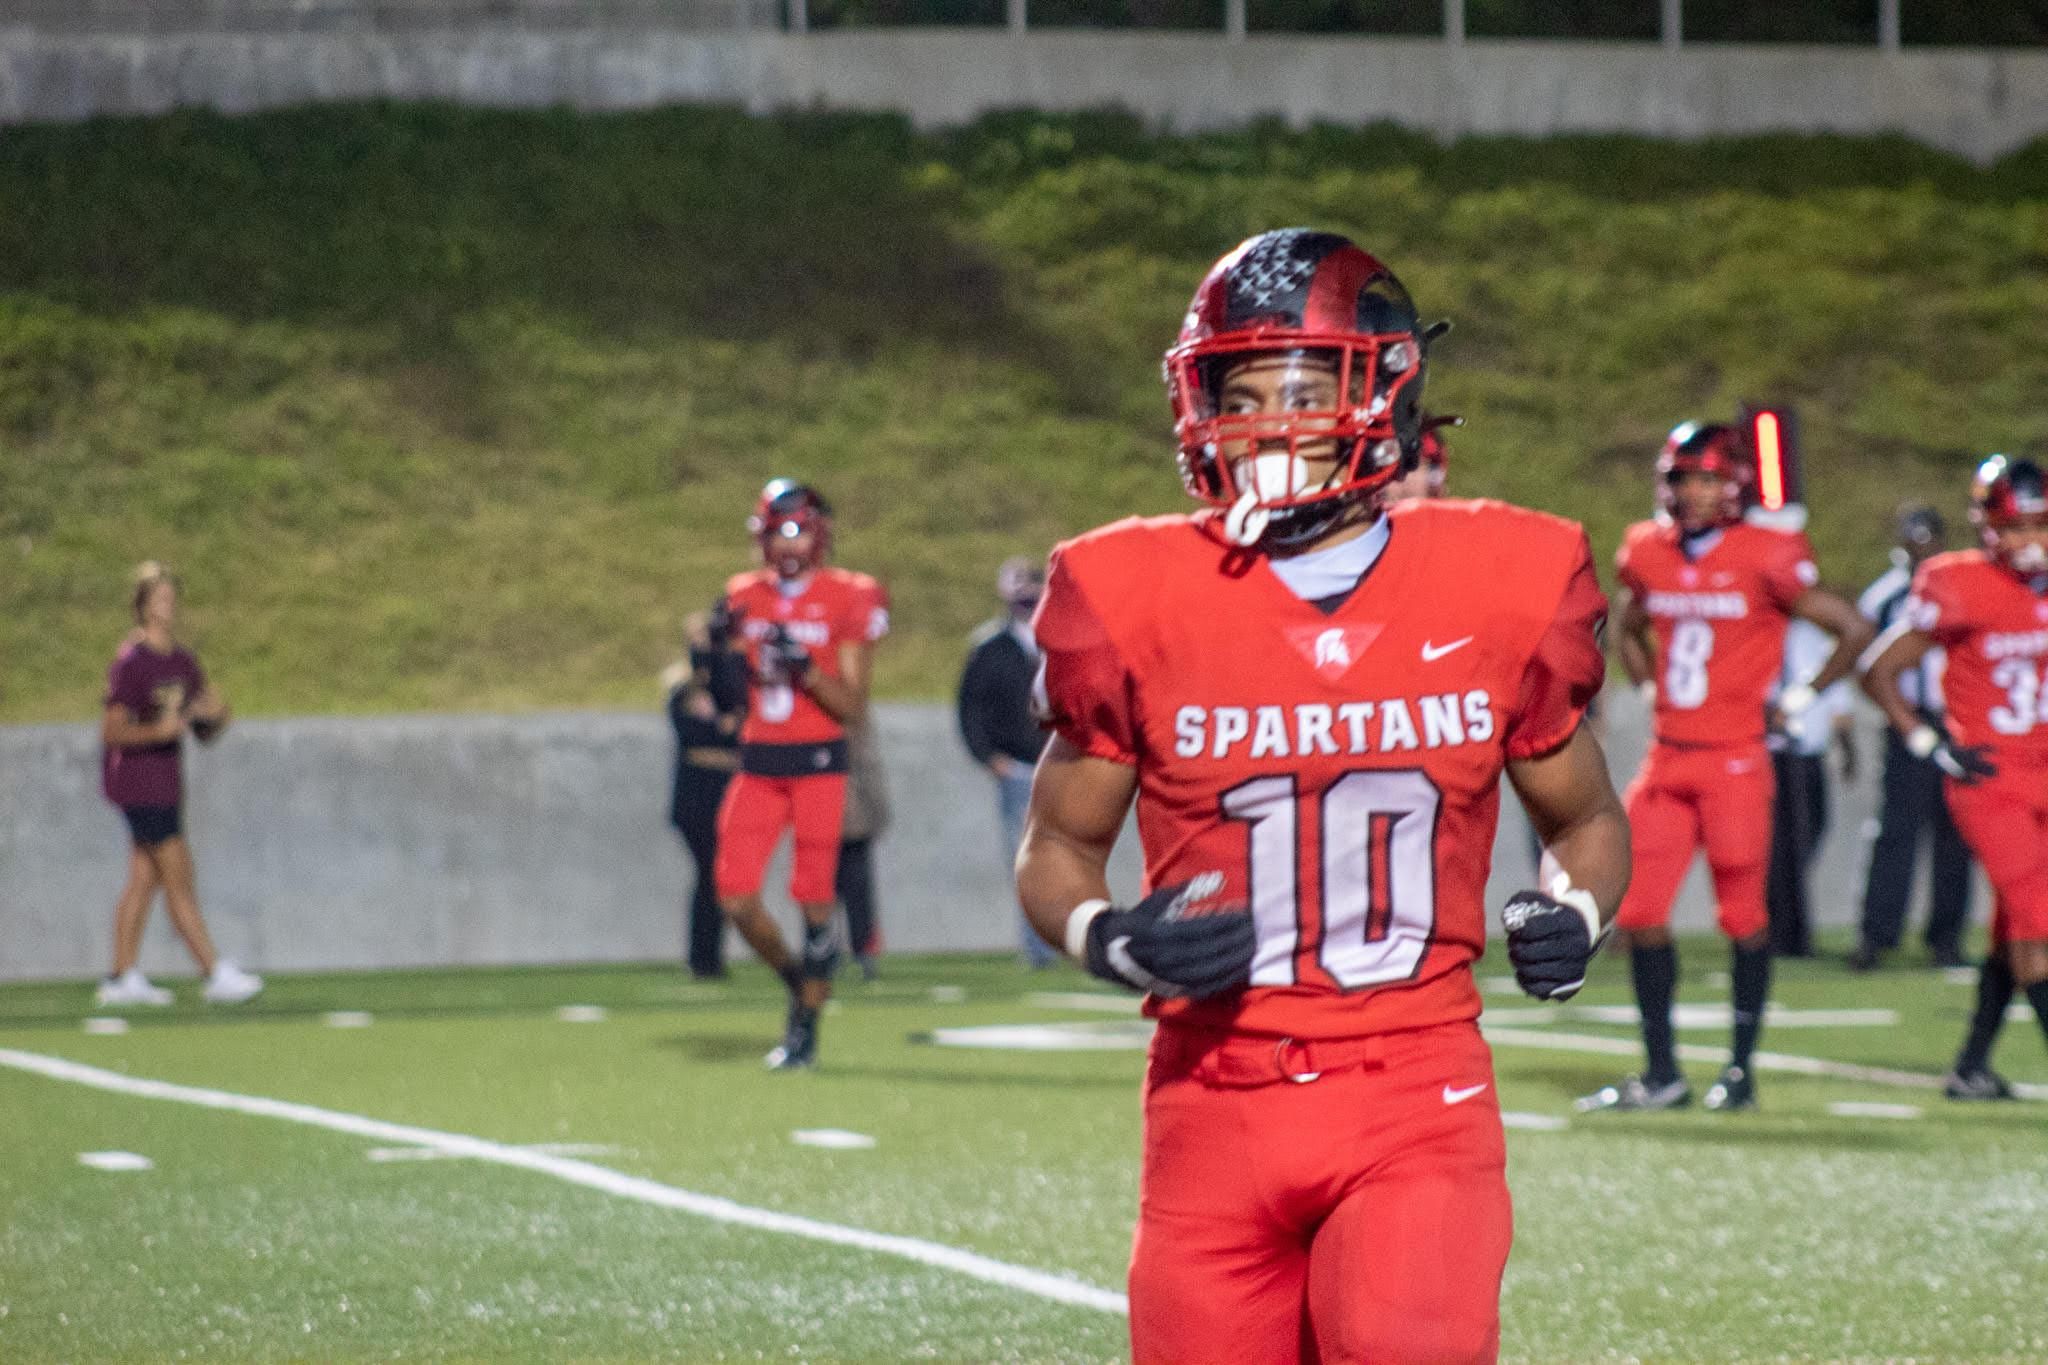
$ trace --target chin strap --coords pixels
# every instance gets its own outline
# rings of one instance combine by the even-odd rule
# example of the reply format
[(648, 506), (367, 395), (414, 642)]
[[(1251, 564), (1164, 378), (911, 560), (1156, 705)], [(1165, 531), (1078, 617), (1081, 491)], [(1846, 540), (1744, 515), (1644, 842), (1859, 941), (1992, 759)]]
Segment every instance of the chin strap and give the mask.
[(1256, 494), (1248, 490), (1228, 509), (1224, 524), (1225, 535), (1235, 545), (1248, 548), (1256, 544), (1263, 535), (1271, 518), (1271, 510), (1259, 504)]

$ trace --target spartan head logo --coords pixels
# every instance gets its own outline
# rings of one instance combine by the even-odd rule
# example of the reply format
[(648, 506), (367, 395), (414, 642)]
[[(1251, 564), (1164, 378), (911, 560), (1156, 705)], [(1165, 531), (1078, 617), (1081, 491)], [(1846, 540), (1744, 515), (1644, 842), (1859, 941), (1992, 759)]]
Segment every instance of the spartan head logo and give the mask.
[(1352, 658), (1342, 627), (1332, 627), (1321, 632), (1315, 639), (1313, 665), (1317, 669), (1332, 668), (1342, 671), (1351, 668)]

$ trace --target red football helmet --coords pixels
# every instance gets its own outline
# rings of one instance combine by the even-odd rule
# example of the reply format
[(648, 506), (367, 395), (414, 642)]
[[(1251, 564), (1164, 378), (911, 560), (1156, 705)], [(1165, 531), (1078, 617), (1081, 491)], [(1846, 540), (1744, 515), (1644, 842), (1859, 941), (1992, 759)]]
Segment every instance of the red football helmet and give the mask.
[(2040, 466), (2031, 459), (2016, 459), (1998, 453), (1987, 458), (1977, 469), (1973, 483), (1970, 515), (1988, 552), (2009, 570), (2029, 577), (2048, 570), (2048, 550), (2038, 544), (2025, 544), (2012, 551), (2003, 545), (1999, 533), (2016, 529), (2048, 528), (2048, 482)]
[[(785, 578), (798, 578), (823, 562), (831, 545), (831, 506), (817, 490), (793, 480), (778, 478), (764, 487), (746, 527), (754, 537), (764, 562)], [(810, 549), (801, 555), (787, 549), (788, 541), (806, 531), (813, 533)]]
[(1724, 485), (1717, 525), (1729, 525), (1741, 520), (1754, 484), (1754, 463), (1742, 443), (1741, 432), (1726, 424), (1686, 422), (1671, 430), (1656, 461), (1656, 488), (1659, 520), (1670, 525), (1678, 520), (1678, 510), (1675, 484), (1682, 475), (1703, 472), (1720, 476)]
[[(1164, 371), (1175, 418), (1181, 476), (1190, 495), (1229, 512), (1225, 532), (1240, 545), (1264, 542), (1281, 548), (1302, 544), (1375, 506), (1375, 492), (1415, 464), (1422, 440), (1421, 400), (1429, 339), (1403, 286), (1383, 264), (1341, 235), (1287, 228), (1251, 237), (1215, 264), (1194, 293), (1176, 345), (1165, 355)], [(1223, 385), (1240, 363), (1261, 355), (1314, 363), (1334, 375), (1336, 401), (1329, 407), (1225, 413)], [(1304, 460), (1333, 447), (1336, 461), (1326, 477), (1314, 481)]]
[(1431, 496), (1440, 496), (1447, 480), (1448, 451), (1442, 432), (1443, 428), (1463, 426), (1464, 420), (1460, 415), (1428, 416), (1423, 422), (1418, 454), (1420, 464), (1426, 470)]

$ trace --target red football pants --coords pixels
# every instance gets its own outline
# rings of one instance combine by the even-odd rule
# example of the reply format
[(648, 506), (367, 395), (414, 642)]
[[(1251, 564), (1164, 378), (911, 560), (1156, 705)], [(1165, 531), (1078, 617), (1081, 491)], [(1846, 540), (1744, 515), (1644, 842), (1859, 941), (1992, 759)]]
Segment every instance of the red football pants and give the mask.
[(816, 774), (790, 778), (768, 777), (741, 772), (729, 782), (719, 810), (713, 879), (722, 901), (760, 893), (770, 858), (785, 829), (794, 828), (794, 859), (790, 887), (792, 898), (802, 905), (831, 904), (836, 898), (835, 883), (845, 800), (845, 774)]
[(1291, 1362), (1463, 1363), (1495, 1361), (1499, 1342), (1499, 1291), (1512, 1233), (1504, 1142), (1489, 1050), (1473, 1022), (1328, 1043), (1300, 1043), (1162, 1027), (1153, 1045), (1146, 1087), (1141, 1205), (1129, 1280), (1134, 1365), (1287, 1365)]
[(2048, 768), (2016, 765), (1972, 787), (1950, 781), (1945, 784), (1950, 813), (1969, 848), (1981, 863), (1996, 895), (1992, 934), (1994, 943), (2048, 940)]
[(1711, 749), (1686, 749), (1654, 743), (1624, 797), (1633, 846), (1633, 877), (1615, 920), (1622, 931), (1668, 926), (1672, 905), (1696, 850), (1704, 846), (1715, 889), (1718, 925), (1730, 939), (1746, 939), (1764, 931), (1767, 925), (1766, 887), (1772, 835), (1774, 776), (1769, 754), (1761, 744)]

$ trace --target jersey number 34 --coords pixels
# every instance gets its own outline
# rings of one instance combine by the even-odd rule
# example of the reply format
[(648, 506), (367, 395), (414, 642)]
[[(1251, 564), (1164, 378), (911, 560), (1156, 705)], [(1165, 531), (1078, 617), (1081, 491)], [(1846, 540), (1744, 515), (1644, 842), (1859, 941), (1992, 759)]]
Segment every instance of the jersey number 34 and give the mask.
[[(1262, 776), (1229, 789), (1220, 800), (1224, 816), (1248, 824), (1250, 904), (1259, 940), (1250, 981), (1255, 987), (1305, 984), (1303, 968), (1312, 963), (1346, 991), (1407, 979), (1415, 974), (1430, 943), (1435, 923), (1434, 845), (1441, 794), (1422, 770), (1354, 770), (1316, 794), (1302, 795), (1294, 775)], [(1303, 887), (1303, 868), (1314, 869), (1320, 895)]]

